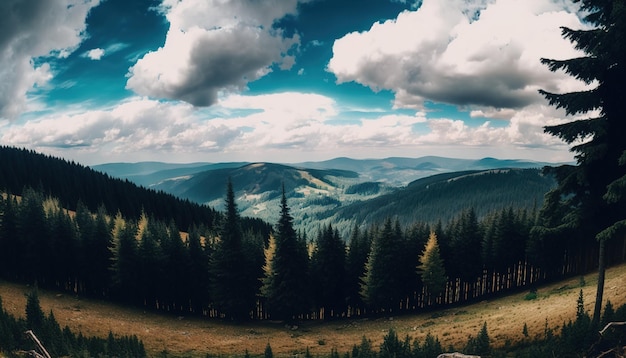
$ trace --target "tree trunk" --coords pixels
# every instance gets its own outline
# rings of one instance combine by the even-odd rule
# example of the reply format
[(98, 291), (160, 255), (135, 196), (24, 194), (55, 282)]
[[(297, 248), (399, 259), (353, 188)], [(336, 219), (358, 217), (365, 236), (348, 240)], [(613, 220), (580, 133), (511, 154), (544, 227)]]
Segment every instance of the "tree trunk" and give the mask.
[(597, 325), (600, 322), (602, 306), (605, 277), (606, 262), (605, 261), (605, 240), (601, 239), (599, 242), (598, 274), (597, 290), (596, 294), (596, 298), (593, 315), (592, 322), (593, 325)]

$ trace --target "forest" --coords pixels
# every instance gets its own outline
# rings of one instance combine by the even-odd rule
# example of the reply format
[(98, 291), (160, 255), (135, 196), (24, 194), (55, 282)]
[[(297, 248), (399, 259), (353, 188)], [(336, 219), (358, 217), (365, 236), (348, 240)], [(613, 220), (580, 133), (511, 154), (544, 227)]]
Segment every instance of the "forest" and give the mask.
[[(398, 314), (476, 300), (512, 290), (526, 289), (540, 283), (588, 272), (597, 266), (597, 249), (594, 241), (580, 234), (545, 241), (536, 231), (539, 212), (506, 208), (492, 213), (479, 220), (473, 209), (464, 210), (453, 220), (435, 225), (417, 222), (405, 227), (391, 218), (367, 228), (354, 227), (349, 237), (343, 237), (330, 225), (321, 226), (317, 233), (296, 232), (287, 199), (283, 194), (280, 217), (270, 233), (243, 226), (230, 184), (225, 190), (226, 212), (213, 221), (181, 230), (174, 220), (163, 221), (144, 211), (138, 218), (124, 216), (120, 211), (111, 213), (102, 205), (94, 212), (79, 200), (70, 211), (56, 198), (28, 186), (18, 195), (6, 193), (0, 201), (0, 274), (3, 279), (109, 300), (160, 311), (185, 313), (232, 320), (275, 319), (290, 321), (305, 319), (332, 319), (384, 313)], [(624, 242), (617, 240), (610, 244), (608, 263), (620, 262), (624, 257)]]

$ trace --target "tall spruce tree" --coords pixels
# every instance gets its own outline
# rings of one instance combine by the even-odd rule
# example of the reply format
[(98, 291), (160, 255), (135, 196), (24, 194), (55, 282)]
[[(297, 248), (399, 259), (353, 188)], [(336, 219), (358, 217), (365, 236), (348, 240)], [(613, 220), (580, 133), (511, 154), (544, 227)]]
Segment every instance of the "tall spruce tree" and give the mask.
[(238, 320), (249, 318), (254, 305), (255, 291), (250, 293), (247, 269), (247, 259), (244, 254), (243, 241), (243, 235), (240, 223), (240, 219), (235, 200), (232, 182), (229, 177), (227, 186), (226, 205), (226, 212), (220, 232), (220, 237), (211, 261), (213, 301), (220, 312), (227, 318)]
[(372, 308), (395, 312), (400, 306), (403, 285), (401, 277), (398, 273), (403, 267), (401, 258), (403, 249), (402, 240), (398, 232), (394, 227), (390, 218), (385, 221), (383, 229), (379, 231), (372, 241), (370, 253), (366, 265), (366, 269), (361, 288), (361, 294), (365, 302)]
[(441, 258), (436, 234), (431, 231), (429, 238), (423, 251), (419, 258), (420, 265), (418, 267), (423, 283), (426, 288), (428, 294), (429, 300), (438, 296), (443, 292), (448, 279), (446, 275), (443, 261)]
[(543, 231), (558, 230), (564, 231), (573, 227), (598, 241), (599, 249), (598, 280), (597, 293), (593, 317), (594, 323), (599, 321), (602, 302), (605, 270), (605, 245), (608, 240), (623, 238), (626, 231), (626, 141), (623, 136), (626, 131), (626, 92), (623, 87), (626, 80), (626, 2), (622, 0), (575, 0), (586, 14), (584, 20), (594, 28), (578, 30), (562, 27), (562, 35), (583, 52), (584, 56), (565, 60), (541, 59), (553, 71), (562, 70), (574, 77), (595, 87), (587, 90), (558, 94), (540, 90), (550, 104), (563, 109), (570, 115), (600, 112), (598, 116), (573, 120), (563, 124), (544, 127), (546, 132), (561, 139), (572, 146), (571, 150), (576, 154), (577, 166), (561, 166), (554, 171), (558, 180), (558, 187), (547, 196), (547, 200), (544, 215), (551, 216), (562, 206), (568, 208), (567, 213), (553, 226)]
[(276, 227), (275, 242), (275, 251), (270, 263), (266, 263), (265, 283), (263, 291), (271, 316), (276, 319), (280, 319), (290, 322), (308, 310), (309, 297), (308, 286), (308, 256), (306, 244), (297, 234), (293, 226), (293, 220), (287, 202), (284, 185), (283, 184), (280, 211), (280, 217)]
[(318, 308), (323, 309), (325, 314), (324, 317), (328, 319), (344, 311), (346, 298), (345, 291), (345, 275), (346, 247), (338, 232), (329, 225), (320, 230), (317, 239), (315, 249), (312, 255), (311, 262), (311, 277), (313, 285), (315, 289), (315, 297)]

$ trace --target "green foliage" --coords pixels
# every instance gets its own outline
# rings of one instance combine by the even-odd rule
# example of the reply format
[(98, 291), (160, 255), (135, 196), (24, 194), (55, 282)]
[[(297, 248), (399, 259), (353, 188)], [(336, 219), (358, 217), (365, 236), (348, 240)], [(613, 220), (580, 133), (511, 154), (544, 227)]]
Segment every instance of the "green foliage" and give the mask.
[(293, 219), (289, 213), (284, 188), (281, 203), (281, 214), (277, 225), (275, 239), (275, 252), (271, 260), (271, 264), (267, 267), (264, 293), (270, 313), (273, 318), (288, 321), (292, 321), (309, 308), (308, 290), (309, 286), (308, 279), (308, 271), (309, 259), (305, 240), (297, 235), (293, 227)]
[[(238, 320), (250, 319), (250, 312), (253, 311), (256, 300), (256, 284), (257, 278), (251, 270), (250, 262), (253, 258), (245, 254), (243, 233), (240, 223), (240, 218), (235, 201), (232, 182), (229, 178), (227, 189), (226, 202), (226, 214), (221, 226), (219, 239), (211, 259), (212, 287), (213, 302), (223, 315), (228, 318)], [(250, 281), (252, 275), (252, 286)]]
[(409, 357), (411, 354), (411, 347), (410, 342), (407, 335), (407, 339), (403, 341), (399, 341), (397, 334), (394, 329), (390, 329), (387, 335), (383, 338), (383, 342), (380, 347), (379, 357), (382, 358)]
[(444, 291), (447, 280), (443, 263), (440, 253), (436, 235), (433, 230), (430, 235), (425, 247), (419, 259), (420, 265), (418, 268), (423, 282), (429, 293), (433, 298), (438, 296)]
[(549, 194), (543, 212), (542, 233), (548, 234), (552, 231), (578, 230), (587, 240), (599, 239), (598, 262), (598, 284), (593, 319), (596, 324), (600, 318), (604, 280), (606, 242), (621, 237), (626, 230), (626, 193), (624, 189), (626, 181), (626, 167), (623, 159), (626, 152), (626, 142), (622, 139), (626, 128), (624, 119), (626, 96), (623, 87), (626, 80), (626, 50), (624, 46), (626, 35), (626, 6), (620, 1), (579, 0), (581, 6), (586, 12), (585, 21), (595, 28), (580, 30), (574, 30), (566, 27), (562, 28), (563, 37), (571, 41), (576, 48), (584, 52), (584, 56), (564, 60), (542, 59), (551, 71), (563, 70), (572, 76), (589, 84), (593, 84), (593, 88), (582, 91), (559, 94), (540, 91), (552, 106), (565, 109), (567, 115), (584, 114), (597, 109), (600, 116), (582, 119), (578, 118), (569, 122), (544, 128), (546, 132), (561, 139), (572, 146), (571, 150), (576, 153), (577, 166), (557, 170), (558, 187)]
[(264, 353), (264, 358), (273, 358), (273, 354), (271, 346), (269, 342), (268, 342), (265, 348)]
[(364, 336), (363, 335), (360, 345), (354, 345), (352, 351), (352, 358), (375, 358), (378, 354), (373, 350), (371, 341)]
[(332, 314), (338, 315), (345, 310), (345, 280), (346, 258), (346, 247), (338, 232), (329, 225), (320, 230), (315, 245), (311, 260), (311, 281), (314, 288), (314, 298), (319, 308), (323, 308), (326, 314), (325, 318), (330, 319)]
[(529, 293), (528, 293), (524, 296), (524, 300), (533, 300), (537, 299), (537, 292), (536, 288), (532, 288)]
[(86, 337), (81, 334), (75, 335), (67, 326), (62, 330), (52, 311), (46, 318), (41, 308), (37, 291), (33, 290), (27, 297), (26, 310), (27, 320), (17, 319), (2, 308), (2, 301), (0, 297), (0, 354), (7, 353), (12, 357), (14, 352), (21, 350), (30, 350), (35, 349), (34, 343), (29, 340), (23, 333), (28, 330), (32, 330), (49, 353), (54, 357), (68, 356), (77, 357), (121, 357), (128, 358), (135, 357), (139, 358), (147, 356), (143, 343), (135, 336), (117, 336), (110, 332), (107, 338), (91, 337)]
[(490, 339), (488, 335), (487, 326), (486, 321), (476, 337), (469, 336), (464, 352), (467, 354), (483, 356), (489, 356), (492, 350), (490, 344)]

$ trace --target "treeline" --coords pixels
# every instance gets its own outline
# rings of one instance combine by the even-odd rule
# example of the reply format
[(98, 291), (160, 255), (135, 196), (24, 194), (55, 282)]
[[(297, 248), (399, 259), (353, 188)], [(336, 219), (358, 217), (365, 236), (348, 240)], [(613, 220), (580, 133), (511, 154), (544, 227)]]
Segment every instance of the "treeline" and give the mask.
[[(496, 293), (536, 284), (543, 281), (586, 272), (596, 266), (595, 241), (574, 234), (545, 241), (545, 236), (535, 233), (538, 212), (509, 209), (498, 211), (479, 221), (473, 209), (468, 209), (446, 225), (418, 223), (405, 227), (388, 218), (382, 225), (362, 229), (355, 227), (348, 238), (344, 238), (331, 226), (324, 226), (310, 237), (308, 233), (296, 231), (284, 193), (282, 198), (280, 218), (271, 235), (245, 228), (238, 213), (231, 183), (226, 194), (226, 210), (217, 226), (193, 226), (183, 235), (174, 221), (164, 222), (144, 213), (138, 219), (125, 217), (120, 213), (108, 213), (102, 206), (95, 213), (79, 202), (75, 212), (66, 210), (58, 201), (37, 190), (27, 188), (20, 197), (8, 194), (0, 202), (0, 276), (6, 279), (108, 299), (151, 309), (234, 319), (328, 319), (368, 314), (408, 312), (434, 306), (471, 301)], [(617, 240), (611, 246), (609, 261), (616, 262), (624, 258), (624, 243)]]
[(2, 300), (0, 296), (0, 352), (6, 353), (12, 356), (20, 351), (39, 351), (34, 342), (24, 333), (29, 330), (33, 331), (48, 353), (53, 357), (122, 357), (135, 358), (146, 357), (146, 352), (143, 344), (135, 335), (129, 336), (116, 336), (110, 331), (107, 338), (97, 337), (84, 337), (82, 333), (76, 334), (66, 326), (62, 329), (51, 311), (47, 316), (43, 311), (40, 305), (37, 291), (35, 290), (28, 295), (25, 310), (25, 319), (17, 319), (3, 308)]
[[(163, 192), (137, 186), (129, 181), (114, 178), (77, 163), (37, 153), (31, 150), (5, 146), (0, 146), (0, 190), (11, 193), (21, 193), (24, 188), (35, 188), (45, 195), (57, 198), (63, 208), (76, 211), (79, 202), (94, 213), (101, 208), (110, 213), (120, 212), (126, 218), (138, 219), (142, 214), (146, 213), (158, 220), (167, 222), (172, 221), (179, 227), (185, 229), (195, 225), (203, 225), (211, 227), (219, 220), (220, 213), (211, 208), (184, 200)], [(245, 218), (243, 223), (248, 227), (268, 233), (271, 228), (261, 220)]]
[[(387, 217), (397, 218), (403, 226), (409, 226), (416, 222), (424, 222), (435, 223), (440, 220), (446, 223), (458, 216), (459, 212), (471, 207), (479, 218), (507, 207), (531, 210), (542, 207), (545, 193), (557, 186), (554, 176), (543, 174), (540, 169), (501, 169), (499, 170), (479, 170), (439, 174), (416, 180), (405, 187), (369, 200), (340, 207), (336, 211), (335, 217), (339, 220), (361, 223), (383, 222)], [(349, 188), (349, 191), (374, 192), (378, 190), (377, 183), (363, 183)], [(331, 213), (319, 213), (320, 218), (328, 217)]]

